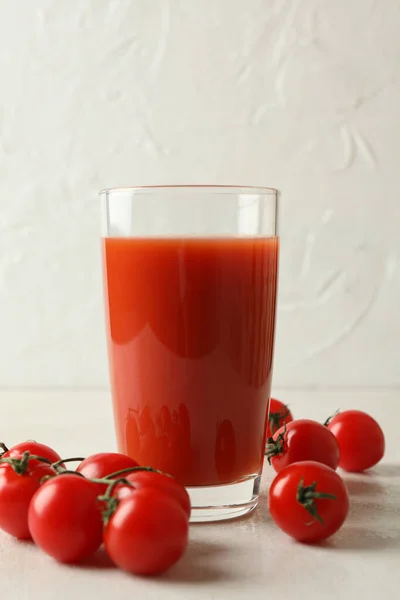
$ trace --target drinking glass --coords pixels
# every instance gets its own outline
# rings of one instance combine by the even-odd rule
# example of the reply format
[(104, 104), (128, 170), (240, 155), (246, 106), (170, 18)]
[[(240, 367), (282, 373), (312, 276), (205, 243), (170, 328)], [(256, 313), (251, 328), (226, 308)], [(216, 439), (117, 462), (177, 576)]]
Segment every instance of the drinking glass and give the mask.
[(279, 193), (273, 188), (230, 186), (154, 186), (102, 190), (102, 249), (110, 379), (118, 449), (143, 465), (148, 465), (171, 475), (188, 488), (192, 503), (192, 521), (223, 520), (245, 514), (256, 507), (264, 455), (265, 429), (272, 375), (278, 268), (277, 206)]

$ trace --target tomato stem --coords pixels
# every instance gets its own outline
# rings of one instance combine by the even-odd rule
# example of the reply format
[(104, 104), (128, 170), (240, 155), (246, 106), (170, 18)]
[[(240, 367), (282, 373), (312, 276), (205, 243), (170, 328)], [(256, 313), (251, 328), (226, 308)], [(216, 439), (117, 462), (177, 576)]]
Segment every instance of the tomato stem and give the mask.
[(307, 511), (313, 518), (315, 520), (319, 522), (323, 525), (325, 525), (325, 523), (321, 516), (318, 514), (317, 507), (314, 500), (321, 499), (325, 499), (336, 500), (337, 498), (335, 495), (327, 493), (321, 492), (316, 491), (317, 482), (315, 480), (310, 486), (304, 486), (304, 478), (302, 478), (298, 484), (297, 495), (297, 500)]
[(9, 450), (7, 446), (2, 442), (0, 442), (0, 448), (2, 451), (0, 457)]
[(107, 475), (105, 479), (114, 479), (119, 476), (138, 471), (142, 471), (155, 472), (160, 474), (167, 475), (158, 470), (148, 466), (137, 466), (135, 467), (129, 467), (111, 474)]
[(77, 471), (65, 469), (62, 470), (57, 472), (56, 474), (57, 476), (64, 475), (74, 475), (85, 478), (85, 476), (81, 473)]
[(57, 469), (56, 470), (64, 464), (70, 462), (81, 462), (86, 459), (82, 458), (84, 457), (71, 457), (73, 458), (62, 459), (52, 464), (53, 468)]
[(271, 464), (271, 460), (273, 457), (283, 453), (285, 446), (286, 424), (285, 422), (283, 432), (279, 434), (276, 440), (273, 439), (273, 437), (268, 438), (264, 454), (267, 458), (269, 464)]
[[(111, 485), (117, 482), (126, 484), (131, 487), (135, 487), (126, 479), (119, 476), (127, 474), (134, 472), (145, 471), (158, 473), (172, 478), (172, 476), (164, 473), (151, 467), (143, 466), (137, 466), (124, 469), (108, 475), (103, 478), (90, 478), (90, 482), (91, 481), (95, 483), (107, 485), (109, 490)], [(113, 489), (111, 488), (111, 494)]]
[(268, 418), (272, 435), (280, 428), (280, 424), (282, 420), (286, 418), (290, 413), (289, 409), (287, 405), (286, 404), (284, 408), (282, 411), (274, 412), (270, 412)]
[[(122, 484), (127, 485), (130, 487), (136, 487), (130, 482), (124, 478), (119, 478), (115, 480), (110, 480), (106, 478), (90, 478), (89, 481), (93, 482), (91, 483), (103, 484), (108, 487), (107, 488), (107, 492), (111, 486), (118, 484)], [(83, 474), (72, 471), (71, 472), (71, 473), (75, 473), (84, 477), (84, 475)], [(105, 499), (103, 495), (101, 499)], [(112, 491), (113, 487), (111, 490)]]
[(108, 486), (105, 494), (98, 497), (98, 502), (103, 502), (107, 505), (102, 512), (102, 516), (104, 525), (108, 525), (107, 524), (119, 505), (120, 500), (117, 496), (113, 496), (113, 492), (116, 487), (121, 484), (125, 485), (134, 489), (134, 485), (124, 478), (119, 478), (121, 479), (116, 479), (110, 482), (109, 480), (105, 479), (91, 479), (92, 482), (97, 483), (104, 483), (108, 484)]
[(112, 484), (118, 483), (122, 483), (131, 486), (129, 487), (134, 487), (134, 485), (125, 478), (119, 478), (115, 480), (111, 480), (106, 477), (104, 478), (89, 478), (90, 481), (94, 483), (101, 484), (102, 484), (108, 487)]
[(51, 460), (36, 455), (32, 455), (28, 450), (22, 454), (21, 458), (15, 457), (4, 457), (0, 458), (0, 463), (5, 463), (10, 464), (16, 473), (20, 475), (25, 475), (28, 470), (30, 460), (35, 460), (51, 465)]
[(334, 418), (340, 413), (340, 409), (338, 409), (324, 421), (323, 425), (326, 427), (327, 427)]

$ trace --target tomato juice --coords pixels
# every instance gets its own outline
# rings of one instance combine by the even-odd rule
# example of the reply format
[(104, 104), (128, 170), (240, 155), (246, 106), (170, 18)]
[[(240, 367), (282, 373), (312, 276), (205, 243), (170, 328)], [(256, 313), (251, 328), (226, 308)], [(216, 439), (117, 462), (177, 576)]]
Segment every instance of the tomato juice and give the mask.
[(271, 384), (275, 323), (278, 258), (278, 237), (161, 238), (108, 237), (102, 239), (111, 387), (119, 451), (126, 453), (142, 465), (149, 465), (173, 475), (186, 486), (204, 486), (230, 483), (261, 472), (263, 459), (265, 423)]

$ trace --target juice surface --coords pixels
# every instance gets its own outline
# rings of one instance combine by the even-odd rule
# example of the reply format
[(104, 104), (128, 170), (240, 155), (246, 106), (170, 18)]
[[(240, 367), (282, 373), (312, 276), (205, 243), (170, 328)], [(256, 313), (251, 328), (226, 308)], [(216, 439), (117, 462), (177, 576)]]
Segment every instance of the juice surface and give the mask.
[(186, 486), (212, 485), (231, 482), (260, 472), (263, 459), (266, 410), (270, 392), (274, 339), (278, 259), (278, 238), (105, 238), (103, 242), (104, 273), (111, 385), (119, 450), (128, 454), (143, 465), (149, 465), (171, 474)]

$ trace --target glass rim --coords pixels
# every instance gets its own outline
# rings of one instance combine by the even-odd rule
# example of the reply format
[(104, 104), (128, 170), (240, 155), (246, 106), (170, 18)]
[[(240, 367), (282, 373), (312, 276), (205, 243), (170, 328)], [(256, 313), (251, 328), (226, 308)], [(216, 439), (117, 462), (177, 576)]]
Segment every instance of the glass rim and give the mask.
[(111, 194), (115, 193), (120, 194), (150, 194), (153, 192), (172, 192), (170, 191), (181, 192), (189, 191), (192, 193), (210, 192), (216, 194), (225, 194), (268, 195), (277, 197), (280, 193), (277, 188), (260, 186), (238, 185), (225, 185), (203, 184), (183, 184), (173, 185), (159, 185), (137, 186), (115, 187), (102, 189), (98, 195)]

